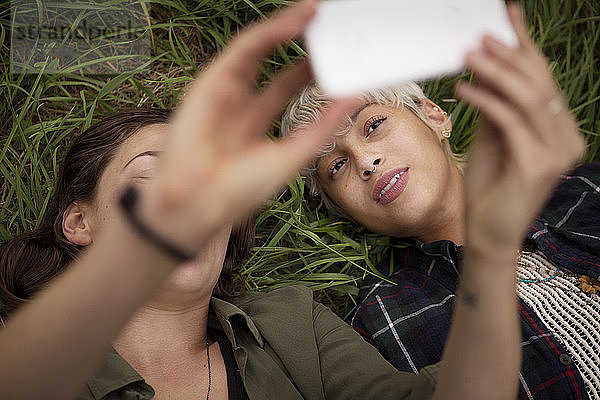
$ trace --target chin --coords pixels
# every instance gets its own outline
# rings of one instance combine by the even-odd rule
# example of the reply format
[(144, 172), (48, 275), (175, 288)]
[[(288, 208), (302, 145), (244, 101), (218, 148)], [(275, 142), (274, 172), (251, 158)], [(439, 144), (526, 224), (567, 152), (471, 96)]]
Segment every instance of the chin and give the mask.
[(381, 220), (379, 224), (371, 229), (374, 232), (400, 238), (417, 237), (427, 223), (427, 218), (423, 217), (428, 214), (428, 208), (421, 202), (394, 202), (395, 207), (389, 209), (389, 212)]
[(183, 293), (188, 292), (200, 292), (207, 291), (212, 292), (212, 289), (218, 280), (221, 271), (211, 271), (205, 268), (203, 268), (196, 262), (186, 262), (176, 267), (170, 274), (163, 287), (164, 290), (176, 290)]

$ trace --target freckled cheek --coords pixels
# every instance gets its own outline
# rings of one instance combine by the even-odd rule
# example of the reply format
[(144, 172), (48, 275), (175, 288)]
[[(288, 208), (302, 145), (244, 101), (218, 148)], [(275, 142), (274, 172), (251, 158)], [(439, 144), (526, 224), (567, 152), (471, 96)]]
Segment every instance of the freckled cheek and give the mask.
[(118, 206), (119, 193), (112, 191), (110, 193), (102, 192), (98, 193), (93, 205), (94, 209), (92, 219), (93, 223), (93, 227), (97, 231), (102, 229), (110, 221), (119, 216), (117, 208)]
[(97, 209), (97, 214), (95, 220), (97, 230), (98, 229), (102, 229), (111, 219), (115, 217), (115, 209), (108, 204), (104, 204)]
[(363, 194), (364, 190), (360, 190), (363, 189), (354, 185), (348, 184), (341, 190), (337, 193), (335, 202), (349, 214), (356, 219), (361, 219), (356, 217), (364, 214), (366, 208), (365, 199), (361, 197)]

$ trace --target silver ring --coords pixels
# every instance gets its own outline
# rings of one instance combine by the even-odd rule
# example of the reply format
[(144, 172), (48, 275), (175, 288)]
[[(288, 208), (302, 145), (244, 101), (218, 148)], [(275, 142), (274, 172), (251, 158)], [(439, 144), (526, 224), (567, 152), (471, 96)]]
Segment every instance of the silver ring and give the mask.
[(376, 165), (374, 165), (372, 171), (372, 173), (375, 173), (376, 171)]
[(550, 114), (554, 116), (558, 115), (564, 108), (565, 106), (564, 102), (561, 96), (558, 96), (553, 99), (547, 103), (547, 109)]

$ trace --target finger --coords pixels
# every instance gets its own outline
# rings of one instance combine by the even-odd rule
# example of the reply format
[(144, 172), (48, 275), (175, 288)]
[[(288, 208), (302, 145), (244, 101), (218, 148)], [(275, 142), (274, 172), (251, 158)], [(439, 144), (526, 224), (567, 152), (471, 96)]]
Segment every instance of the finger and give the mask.
[(533, 42), (529, 34), (528, 30), (528, 26), (525, 20), (524, 13), (519, 3), (514, 2), (507, 5), (507, 9), (509, 18), (517, 36), (520, 45), (524, 50), (537, 52), (537, 48)]
[(550, 86), (554, 86), (554, 80), (549, 68), (547, 61), (541, 54), (542, 53), (533, 55), (529, 52), (523, 52), (507, 46), (501, 42), (486, 34), (483, 39), (483, 45), (486, 52), (529, 80), (534, 83), (539, 87)]
[(505, 152), (506, 154), (505, 145), (495, 127), (483, 116), (478, 123), (477, 135), (469, 152), (468, 163), (465, 172), (465, 178), (468, 183), (465, 187), (467, 191), (469, 199), (479, 199), (484, 192), (489, 190), (489, 184), (496, 181), (498, 175), (502, 173), (503, 159)]
[(548, 88), (539, 88), (521, 75), (516, 73), (491, 57), (480, 54), (470, 53), (467, 57), (467, 64), (472, 70), (479, 81), (485, 86), (505, 98), (507, 102), (516, 112), (520, 113), (523, 119), (538, 136), (550, 144), (554, 139), (555, 126), (560, 115), (553, 115), (547, 112), (548, 102), (554, 98), (560, 98), (558, 90), (552, 87)]
[(475, 87), (464, 82), (459, 82), (456, 87), (457, 94), (466, 102), (480, 110), (487, 120), (494, 125), (501, 136), (506, 148), (522, 166), (527, 158), (527, 153), (540, 147), (539, 137), (531, 132), (531, 130), (515, 108), (490, 91), (480, 87)]
[(353, 99), (333, 102), (318, 123), (302, 129), (287, 137), (277, 142), (260, 143), (253, 147), (251, 151), (244, 153), (237, 162), (235, 175), (237, 178), (244, 177), (232, 186), (229, 179), (221, 190), (225, 197), (233, 201), (238, 197), (236, 193), (247, 193), (246, 197), (237, 199), (240, 203), (233, 207), (234, 213), (243, 213), (259, 204), (278, 190), (282, 184), (298, 173), (298, 171), (310, 158), (315, 156), (320, 146), (329, 140), (338, 129), (345, 116), (359, 105), (361, 101)]
[(530, 62), (535, 63), (540, 69), (544, 68), (549, 71), (548, 62), (541, 51), (537, 46), (528, 31), (528, 26), (523, 9), (521, 7), (518, 3), (514, 3), (508, 6), (509, 17), (519, 39), (520, 49), (523, 53), (531, 56)]
[(255, 134), (263, 135), (265, 130), (269, 127), (273, 119), (285, 106), (289, 101), (298, 91), (309, 83), (312, 76), (309, 64), (307, 60), (303, 60), (294, 66), (278, 74), (274, 81), (256, 98), (253, 107), (256, 111), (252, 116), (256, 121), (257, 126), (252, 133)]
[[(517, 104), (523, 106), (527, 101), (522, 99), (535, 95), (531, 91), (532, 88), (535, 93), (536, 88), (520, 74), (516, 73), (499, 62), (492, 57), (481, 52), (468, 52), (465, 61), (467, 66), (481, 83), (497, 91), (503, 96)], [(516, 89), (520, 89), (525, 93), (514, 94)]]
[(265, 57), (278, 46), (299, 35), (304, 29), (315, 13), (315, 0), (303, 0), (290, 7), (284, 8), (265, 21), (252, 25), (234, 39), (217, 63), (226, 71), (234, 76), (243, 80), (251, 80), (256, 76), (260, 62)]
[(357, 98), (346, 98), (348, 99), (337, 100), (331, 103), (324, 112), (318, 122), (308, 125), (297, 130), (285, 138), (276, 143), (277, 155), (273, 156), (279, 159), (278, 164), (284, 167), (282, 169), (284, 175), (289, 177), (313, 157), (315, 157), (320, 147), (331, 140), (334, 135), (340, 128), (345, 121), (348, 115), (361, 104), (361, 100)]

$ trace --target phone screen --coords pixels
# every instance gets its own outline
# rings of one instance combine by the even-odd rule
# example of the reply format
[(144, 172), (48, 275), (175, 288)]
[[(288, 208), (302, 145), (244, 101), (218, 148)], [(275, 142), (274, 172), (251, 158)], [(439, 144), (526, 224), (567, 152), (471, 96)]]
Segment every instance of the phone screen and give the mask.
[(465, 52), (479, 48), (481, 38), (485, 32), (510, 46), (516, 46), (517, 40), (502, 0), (334, 0), (320, 2), (317, 7), (317, 14), (305, 32), (306, 45), (317, 81), (324, 92), (333, 97), (349, 95), (376, 88), (390, 86), (412, 80), (420, 81), (446, 74), (456, 73), (463, 69)]

